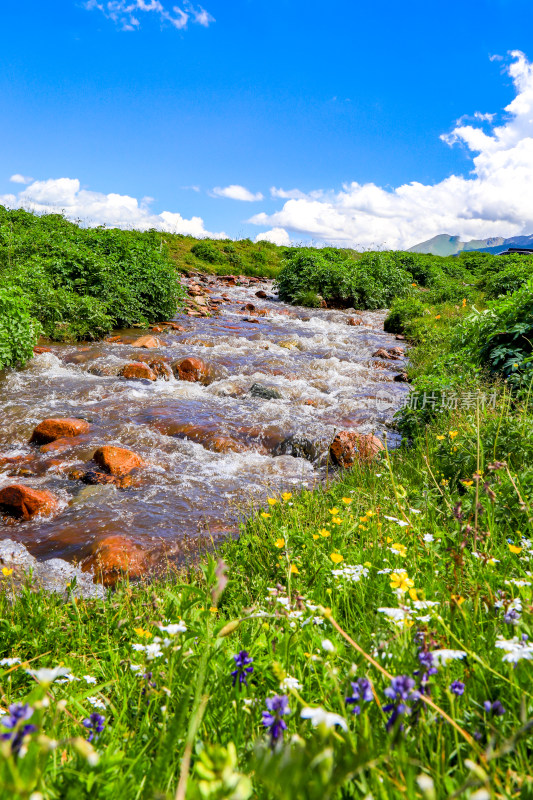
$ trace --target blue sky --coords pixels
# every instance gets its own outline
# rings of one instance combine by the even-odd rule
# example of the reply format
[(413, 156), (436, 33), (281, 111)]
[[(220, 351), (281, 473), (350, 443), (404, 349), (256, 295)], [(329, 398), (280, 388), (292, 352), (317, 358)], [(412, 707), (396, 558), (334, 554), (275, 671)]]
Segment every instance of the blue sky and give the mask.
[[(255, 237), (270, 229), (273, 239), (402, 247), (441, 232), (471, 237), (533, 232), (533, 210), (525, 184), (520, 208), (511, 195), (518, 171), (533, 178), (533, 156), (529, 159), (527, 119), (533, 97), (533, 79), (529, 63), (533, 5), (525, 0), (366, 2), (299, 0), (205, 0), (204, 6), (153, 0), (77, 0), (21, 0), (3, 9), (0, 86), (1, 98), (0, 201), (40, 209), (63, 207), (68, 214), (107, 224), (153, 224), (165, 228)], [(514, 173), (503, 177), (493, 152), (510, 154)], [(488, 181), (475, 159), (492, 159)], [(399, 187), (421, 184), (423, 189), (407, 191), (408, 203)], [(503, 110), (518, 96), (522, 101), (514, 112)], [(474, 112), (495, 114), (490, 120), (474, 119)], [(500, 214), (494, 209), (495, 195), (504, 203)], [(452, 143), (440, 137), (456, 129)]]

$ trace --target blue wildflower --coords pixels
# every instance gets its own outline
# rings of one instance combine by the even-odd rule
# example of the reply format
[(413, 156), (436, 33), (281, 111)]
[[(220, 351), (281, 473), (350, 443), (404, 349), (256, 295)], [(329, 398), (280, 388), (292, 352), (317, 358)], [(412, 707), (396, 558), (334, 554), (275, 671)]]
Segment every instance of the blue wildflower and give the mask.
[(418, 654), (418, 659), (420, 663), (424, 668), (428, 670), (433, 668), (433, 654), (429, 651), (420, 650)]
[(93, 739), (97, 738), (99, 733), (103, 732), (105, 725), (105, 717), (97, 712), (94, 712), (87, 718), (82, 721), (82, 725), (87, 728), (90, 732), (88, 739), (89, 742), (93, 741)]
[(458, 680), (454, 680), (450, 686), (450, 690), (454, 695), (459, 696), (463, 695), (465, 688), (465, 684)]
[(506, 709), (503, 707), (502, 703), (498, 700), (491, 702), (490, 700), (486, 700), (483, 705), (486, 713), (495, 716), (502, 716), (506, 713)]
[(359, 715), (361, 711), (361, 707), (359, 704), (361, 701), (366, 702), (371, 702), (373, 699), (372, 686), (370, 681), (365, 678), (360, 678), (355, 682), (351, 682), (352, 690), (352, 696), (344, 698), (347, 705), (354, 704), (353, 713)]
[(271, 740), (271, 745), (274, 746), (283, 736), (283, 731), (287, 729), (287, 725), (281, 717), (290, 713), (290, 709), (288, 705), (288, 697), (285, 695), (278, 695), (271, 698), (266, 698), (267, 711), (263, 711), (263, 717), (262, 722), (265, 728), (269, 729)]
[(18, 755), (21, 749), (23, 742), (25, 736), (37, 730), (36, 726), (32, 724), (25, 724), (32, 716), (34, 712), (33, 708), (27, 704), (16, 703), (9, 706), (9, 715), (0, 718), (0, 724), (10, 732), (0, 734), (0, 739), (11, 741), (11, 750), (14, 755)]
[(420, 692), (414, 689), (415, 685), (415, 681), (410, 676), (404, 675), (393, 678), (390, 686), (384, 692), (387, 697), (393, 701), (383, 707), (383, 711), (391, 714), (386, 723), (386, 730), (390, 731), (399, 717), (404, 714), (411, 714), (412, 708), (408, 705), (406, 701), (417, 702), (420, 697)]
[(248, 685), (246, 676), (254, 671), (254, 667), (249, 665), (253, 663), (253, 658), (249, 656), (248, 651), (243, 650), (233, 656), (236, 665), (236, 669), (230, 673), (233, 680), (233, 686), (235, 686), (238, 680), (238, 687), (240, 688), (242, 684)]

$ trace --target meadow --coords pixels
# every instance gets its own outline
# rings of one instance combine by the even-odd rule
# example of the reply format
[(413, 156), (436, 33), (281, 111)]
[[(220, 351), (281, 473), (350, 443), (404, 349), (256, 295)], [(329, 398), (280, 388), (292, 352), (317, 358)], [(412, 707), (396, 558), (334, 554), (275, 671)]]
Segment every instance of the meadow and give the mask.
[[(239, 540), (228, 542), (178, 574), (147, 583), (123, 582), (102, 601), (36, 592), (30, 581), (16, 595), (9, 565), (0, 574), (0, 797), (247, 800), (249, 798), (533, 798), (533, 259), (467, 254), (447, 259), (405, 253), (356, 254), (328, 249), (269, 250), (282, 297), (312, 306), (322, 301), (344, 307), (390, 306), (386, 327), (411, 343), (409, 370), (412, 392), (396, 418), (404, 445), (341, 474), (331, 472), (326, 486), (298, 494), (274, 493), (243, 525)], [(173, 270), (200, 267), (199, 255), (187, 255), (195, 245), (178, 240), (164, 252)], [(191, 244), (178, 266), (170, 254)], [(28, 305), (29, 325), (43, 324)], [(234, 244), (248, 254), (255, 246)]]

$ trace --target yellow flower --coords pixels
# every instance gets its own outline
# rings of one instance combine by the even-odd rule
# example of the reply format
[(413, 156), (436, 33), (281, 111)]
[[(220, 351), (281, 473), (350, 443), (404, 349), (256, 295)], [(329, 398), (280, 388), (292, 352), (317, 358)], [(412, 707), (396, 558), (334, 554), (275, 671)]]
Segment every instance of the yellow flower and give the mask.
[(134, 631), (138, 637), (143, 638), (148, 638), (146, 639), (152, 638), (153, 634), (149, 631), (142, 628), (134, 628)]
[(353, 499), (352, 498), (344, 497), (342, 499), (343, 504), (350, 505), (353, 501)]
[(216, 614), (218, 613), (218, 609), (216, 607), (212, 607), (209, 609), (211, 614)]
[(462, 306), (463, 308), (465, 307), (467, 302), (466, 298), (463, 298), (462, 302)]
[(441, 441), (445, 439), (445, 436), (443, 435), (437, 435), (436, 438), (437, 440)]
[(411, 286), (415, 288), (417, 287), (417, 284), (416, 283), (412, 283)]
[(410, 588), (412, 589), (409, 589), (409, 594), (410, 598), (414, 601), (417, 601), (418, 599), (418, 593), (417, 595), (418, 590), (414, 588)]
[(393, 542), (393, 539), (391, 537), (387, 536), (386, 541), (389, 544)]
[(407, 572), (403, 571), (397, 573), (395, 572), (391, 574), (390, 588), (398, 590), (403, 593), (414, 587), (414, 581), (408, 577)]
[(473, 481), (471, 480), (463, 480), (462, 482), (464, 486), (469, 487), (473, 485)]
[(339, 513), (339, 509), (336, 507), (332, 507), (334, 508), (329, 509), (329, 513), (335, 516), (336, 515)]
[(264, 519), (268, 519), (272, 516), (269, 513), (265, 512), (261, 512), (260, 516)]
[(285, 501), (289, 501), (292, 497), (292, 493), (290, 492), (286, 492), (282, 493), (282, 499)]
[(358, 527), (359, 529), (367, 531), (369, 529), (365, 526), (361, 524), (359, 524)]
[(452, 431), (449, 431), (449, 435), (451, 439), (453, 439), (458, 435), (458, 431), (456, 430)]
[(332, 561), (336, 564), (337, 564), (341, 563), (344, 559), (342, 555), (334, 552), (330, 554), (330, 557)]
[(460, 606), (461, 605), (465, 602), (465, 598), (460, 595), (451, 594), (451, 600), (455, 602), (456, 604)]
[(11, 568), (4, 567), (3, 569), (2, 567), (2, 572), (3, 576), (7, 577), (12, 575), (13, 573), (13, 569)]
[(368, 519), (367, 515), (360, 517), (360, 522), (365, 523), (369, 520)]
[(267, 498), (267, 501), (270, 506), (274, 506), (277, 502), (277, 499), (275, 498)]
[(296, 565), (295, 564), (291, 564), (290, 569), (290, 573), (293, 574), (300, 574), (298, 569)]
[(326, 529), (324, 528), (319, 531), (319, 533), (320, 535), (325, 538), (329, 537), (331, 535), (329, 530)]
[(319, 539), (319, 535), (314, 533), (313, 532), (312, 536), (314, 540), (315, 540)]
[(275, 542), (275, 547), (279, 549), (283, 548), (285, 545), (285, 539), (283, 538), (278, 538)]
[(364, 562), (364, 566), (368, 568), (372, 567), (372, 566), (371, 562), (370, 562), (366, 561), (368, 562)]
[(332, 519), (332, 523), (339, 525), (342, 524), (342, 519), (339, 517), (333, 517)]
[(369, 510), (366, 512), (366, 516), (368, 517), (372, 517), (374, 514), (375, 513), (371, 510)]
[(515, 554), (519, 554), (522, 550), (522, 548), (511, 544), (509, 544), (508, 547), (511, 553)]
[(435, 316), (435, 319), (438, 320), (441, 318), (441, 315), (439, 314)]
[(391, 549), (397, 552), (401, 557), (405, 557), (407, 554), (407, 547), (404, 545), (399, 543), (396, 543), (392, 544)]

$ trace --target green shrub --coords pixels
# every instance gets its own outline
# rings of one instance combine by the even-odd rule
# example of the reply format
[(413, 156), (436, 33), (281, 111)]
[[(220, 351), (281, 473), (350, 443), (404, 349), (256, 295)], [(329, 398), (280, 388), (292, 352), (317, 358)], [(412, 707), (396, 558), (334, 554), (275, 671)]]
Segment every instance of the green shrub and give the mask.
[(494, 299), (502, 295), (506, 295), (516, 291), (524, 285), (533, 274), (533, 260), (528, 259), (521, 257), (523, 259), (517, 263), (516, 262), (504, 267), (501, 271), (488, 274), (481, 279), (478, 286), (485, 291), (487, 298)]
[(207, 263), (214, 264), (222, 263), (225, 260), (222, 254), (212, 243), (205, 241), (200, 241), (191, 248), (191, 252), (199, 259)]
[(16, 366), (24, 363), (33, 355), (33, 347), (36, 341), (39, 326), (29, 313), (28, 300), (18, 288), (12, 287), (10, 288), (0, 288), (0, 369)]
[(407, 324), (415, 318), (421, 316), (424, 312), (425, 307), (420, 299), (413, 297), (394, 300), (388, 315), (385, 320), (384, 325), (385, 330), (392, 333), (404, 333), (406, 329)]

